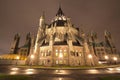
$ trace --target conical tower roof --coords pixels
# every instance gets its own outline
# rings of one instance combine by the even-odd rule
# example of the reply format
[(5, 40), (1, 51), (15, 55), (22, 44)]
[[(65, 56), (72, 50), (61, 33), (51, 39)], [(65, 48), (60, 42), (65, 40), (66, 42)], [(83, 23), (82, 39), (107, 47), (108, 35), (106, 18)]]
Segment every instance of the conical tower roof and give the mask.
[(57, 16), (61, 16), (65, 14), (63, 12), (60, 6), (58, 10), (58, 11), (56, 15)]

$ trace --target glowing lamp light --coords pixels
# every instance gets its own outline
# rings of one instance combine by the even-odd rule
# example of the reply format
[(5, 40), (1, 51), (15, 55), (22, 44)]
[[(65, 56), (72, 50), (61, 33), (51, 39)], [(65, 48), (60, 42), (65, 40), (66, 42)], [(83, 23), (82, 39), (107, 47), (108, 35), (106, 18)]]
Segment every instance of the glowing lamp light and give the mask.
[(91, 59), (92, 57), (91, 53), (90, 55), (89, 53), (88, 58)]
[(117, 61), (117, 57), (113, 57), (113, 60), (116, 61)]
[(35, 58), (34, 57), (34, 55), (31, 55), (31, 59)]
[(18, 61), (19, 57), (19, 56), (17, 56), (16, 58)]
[(104, 56), (107, 61), (109, 58), (108, 56), (107, 56), (108, 55)]
[(102, 64), (102, 62), (100, 61), (97, 63)]

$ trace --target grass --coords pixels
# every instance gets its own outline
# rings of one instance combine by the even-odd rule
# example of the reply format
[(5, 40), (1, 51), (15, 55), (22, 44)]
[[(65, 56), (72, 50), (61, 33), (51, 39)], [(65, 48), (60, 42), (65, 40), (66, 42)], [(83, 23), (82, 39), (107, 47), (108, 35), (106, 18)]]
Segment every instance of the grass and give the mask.
[(10, 75), (0, 74), (0, 80), (31, 80), (31, 77), (26, 75)]
[(108, 76), (104, 77), (101, 77), (98, 79), (103, 80), (120, 80), (120, 76)]
[(38, 68), (51, 69), (62, 69), (60, 68), (65, 69), (85, 69), (98, 68), (102, 68), (111, 67), (115, 67), (120, 66), (120, 65), (104, 65), (90, 66), (64, 66), (66, 65), (61, 66), (57, 65), (59, 66), (54, 66), (50, 67), (46, 66), (47, 67), (43, 66), (32, 66), (22, 65), (20, 66), (20, 64), (18, 67), (30, 68), (28, 67), (33, 68)]

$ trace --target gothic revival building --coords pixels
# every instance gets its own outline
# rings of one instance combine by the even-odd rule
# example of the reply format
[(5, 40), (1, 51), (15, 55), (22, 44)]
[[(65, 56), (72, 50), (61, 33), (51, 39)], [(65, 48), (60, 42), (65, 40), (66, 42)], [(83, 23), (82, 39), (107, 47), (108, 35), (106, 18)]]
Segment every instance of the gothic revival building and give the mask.
[(14, 40), (11, 46), (10, 53), (10, 54), (3, 55), (5, 54), (0, 55), (0, 59), (4, 59), (13, 60), (17, 59), (26, 61), (26, 64), (31, 65), (53, 66), (61, 65), (76, 66), (81, 66), (86, 65), (91, 66), (98, 65), (98, 63), (107, 63), (111, 64), (112, 63), (116, 63), (120, 62), (120, 56), (117, 51), (112, 39), (111, 33), (107, 31), (104, 32), (104, 41), (99, 41), (97, 37), (97, 33), (93, 32), (87, 34), (79, 28), (78, 28), (74, 26), (73, 25), (70, 19), (71, 18), (66, 17), (63, 12), (61, 8), (60, 6), (56, 15), (52, 20), (50, 24), (46, 24), (44, 15), (41, 16), (39, 22), (39, 26), (37, 34), (37, 36), (32, 38), (29, 32), (26, 36), (26, 40), (24, 45), (20, 47), (19, 48), (20, 36), (21, 35), (17, 34), (15, 35)]
[(31, 36), (29, 32), (26, 36), (26, 40), (24, 45), (20, 47), (19, 48), (20, 35), (18, 34), (15, 35), (14, 40), (11, 47), (10, 52), (10, 54), (17, 54), (19, 57), (19, 59), (24, 60), (28, 57), (30, 51), (31, 43)]
[[(26, 64), (38, 65), (49, 66), (63, 65), (76, 66), (88, 65), (93, 66), (98, 64), (98, 62), (103, 62), (108, 61), (106, 62), (111, 62), (119, 58), (112, 40), (111, 35), (109, 32), (105, 31), (105, 41), (99, 42), (97, 39), (97, 34), (94, 32), (89, 33), (91, 34), (85, 34), (85, 33), (80, 31), (80, 29), (74, 26), (73, 25), (70, 19), (71, 18), (66, 17), (63, 12), (61, 8), (62, 7), (60, 7), (56, 15), (52, 20), (52, 21), (48, 26), (45, 21), (45, 16), (43, 15), (40, 17), (39, 24), (38, 32), (36, 37), (36, 41), (35, 39), (32, 39), (30, 53), (26, 61)], [(35, 45), (34, 43), (35, 40)]]

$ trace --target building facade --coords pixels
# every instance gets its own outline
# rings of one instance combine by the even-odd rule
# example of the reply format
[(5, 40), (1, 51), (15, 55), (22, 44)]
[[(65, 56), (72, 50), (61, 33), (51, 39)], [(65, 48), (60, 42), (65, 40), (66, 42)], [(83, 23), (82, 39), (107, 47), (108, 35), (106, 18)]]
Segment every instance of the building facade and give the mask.
[(52, 66), (60, 66), (58, 65), (67, 66), (85, 66), (85, 65), (89, 66), (93, 66), (104, 63), (111, 64), (115, 63), (115, 64), (120, 62), (120, 54), (118, 54), (118, 53), (112, 39), (111, 33), (107, 31), (104, 32), (104, 41), (99, 41), (98, 37), (96, 32), (86, 33), (79, 28), (75, 27), (72, 23), (70, 18), (66, 17), (61, 8), (60, 6), (55, 17), (52, 19), (50, 24), (46, 24), (45, 20), (45, 16), (44, 14), (40, 17), (39, 24), (38, 32), (36, 37), (31, 37), (31, 35), (29, 32), (26, 36), (25, 44), (23, 46), (19, 47), (20, 37), (19, 33), (14, 36), (14, 40), (11, 46), (10, 53), (8, 54), (4, 54), (0, 55), (0, 60), (8, 60), (6, 61), (13, 60), (23, 60), (28, 65), (33, 65)]
[(34, 44), (34, 38), (31, 42), (31, 46), (30, 53), (26, 61), (26, 64), (31, 65), (31, 64), (34, 65), (53, 66), (62, 65), (77, 66), (81, 66), (86, 65), (91, 66), (98, 65), (98, 63), (105, 62), (112, 62), (116, 61), (116, 58), (118, 61), (119, 56), (117, 53), (115, 46), (114, 46), (110, 32), (105, 31), (105, 41), (103, 41), (99, 42), (97, 39), (97, 34), (94, 32), (89, 33), (91, 34), (87, 34), (82, 31), (78, 28), (73, 26), (72, 22), (71, 22), (70, 18), (66, 17), (63, 12), (61, 8), (60, 6), (59, 9), (56, 15), (52, 20), (50, 24), (46, 24), (45, 20), (45, 16), (43, 14), (40, 18), (38, 31), (35, 42)]

